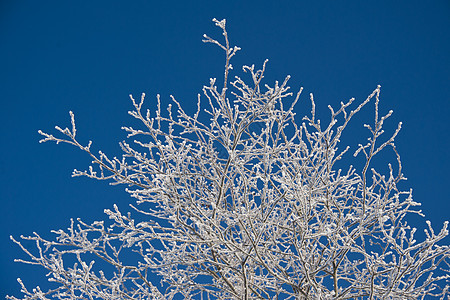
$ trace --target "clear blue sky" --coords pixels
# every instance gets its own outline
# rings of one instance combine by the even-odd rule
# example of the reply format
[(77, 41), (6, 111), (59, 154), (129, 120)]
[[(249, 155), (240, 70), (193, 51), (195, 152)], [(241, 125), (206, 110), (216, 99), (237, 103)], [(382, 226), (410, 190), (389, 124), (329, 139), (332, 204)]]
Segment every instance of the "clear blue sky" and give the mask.
[[(16, 278), (20, 276), (32, 287), (45, 284), (42, 270), (12, 262), (15, 257), (23, 257), (18, 248), (10, 242), (9, 235), (31, 234), (34, 230), (47, 237), (52, 229), (67, 228), (70, 218), (80, 217), (87, 221), (103, 219), (103, 208), (110, 208), (114, 202), (125, 208), (130, 199), (121, 186), (111, 187), (106, 183), (70, 177), (72, 169), (85, 169), (90, 161), (88, 157), (70, 146), (38, 143), (37, 129), (49, 131), (56, 125), (69, 126), (68, 110), (75, 111), (80, 141), (94, 140), (94, 147), (113, 155), (120, 155), (118, 144), (125, 136), (119, 127), (132, 121), (126, 112), (132, 108), (127, 94), (147, 92), (147, 107), (155, 107), (155, 94), (160, 93), (165, 102), (172, 93), (183, 105), (192, 106), (203, 85), (209, 83), (209, 77), (222, 77), (223, 55), (216, 47), (201, 42), (203, 33), (220, 38), (220, 32), (211, 22), (212, 18), (226, 18), (231, 41), (242, 48), (234, 62), (236, 69), (243, 64), (261, 65), (265, 58), (269, 59), (267, 75), (269, 82), (290, 75), (292, 88), (305, 87), (302, 102), (308, 103), (308, 93), (314, 92), (317, 106), (335, 105), (352, 97), (362, 100), (380, 83), (383, 112), (393, 109), (392, 128), (401, 120), (405, 124), (396, 144), (403, 158), (404, 172), (409, 181), (402, 187), (413, 187), (415, 200), (423, 203), (422, 209), (437, 229), (449, 217), (450, 201), (448, 193), (450, 89), (450, 4), (448, 0), (432, 1), (238, 1), (13, 1), (0, 1), (0, 97), (1, 101), (0, 210), (0, 299), (6, 294), (20, 296)], [(308, 113), (299, 109), (298, 114)]]

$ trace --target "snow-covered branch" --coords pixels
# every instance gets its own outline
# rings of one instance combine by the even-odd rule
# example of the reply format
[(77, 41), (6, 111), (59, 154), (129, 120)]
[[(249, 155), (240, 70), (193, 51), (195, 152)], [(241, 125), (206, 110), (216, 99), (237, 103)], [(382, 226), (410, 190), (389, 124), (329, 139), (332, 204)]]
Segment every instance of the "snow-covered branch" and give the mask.
[[(72, 129), (56, 127), (62, 138), (40, 131), (44, 142), (69, 143), (87, 153), (93, 159), (88, 171), (74, 171), (72, 176), (83, 176), (127, 185), (127, 190), (134, 200), (132, 213), (123, 214), (117, 206), (105, 210), (108, 220), (87, 224), (80, 220), (73, 221), (67, 230), (54, 231), (55, 239), (46, 239), (37, 234), (22, 239), (36, 242), (35, 251), (25, 248), (20, 240), (12, 239), (29, 258), (20, 262), (41, 266), (49, 271), (49, 289), (37, 287), (31, 291), (19, 280), (25, 299), (171, 299), (182, 296), (187, 299), (422, 299), (448, 297), (450, 247), (441, 243), (448, 234), (448, 222), (436, 233), (428, 221), (425, 241), (415, 241), (415, 230), (405, 221), (410, 213), (422, 214), (409, 189), (404, 190), (401, 160), (394, 143), (402, 124), (383, 141), (383, 125), (393, 112), (382, 116), (379, 112), (380, 85), (359, 105), (353, 98), (336, 108), (330, 107), (330, 122), (324, 125), (317, 117), (314, 96), (310, 96), (312, 107), (311, 114), (303, 118), (304, 123), (297, 123), (295, 106), (302, 92), (291, 93), (288, 83), (289, 77), (270, 86), (263, 81), (267, 60), (259, 70), (254, 66), (244, 66), (242, 78), (238, 76), (231, 80), (231, 59), (240, 48), (230, 45), (224, 21), (213, 20), (223, 33), (224, 43), (205, 35), (205, 42), (215, 44), (225, 52), (224, 86), (219, 89), (214, 78), (203, 89), (203, 96), (197, 98), (197, 112), (191, 117), (174, 97), (165, 110), (158, 95), (155, 112), (144, 109), (145, 94), (137, 101), (131, 96), (134, 109), (128, 113), (143, 124), (140, 128), (124, 127), (129, 140), (120, 143), (123, 153), (121, 158), (111, 157), (100, 151), (96, 155), (91, 149), (92, 142), (85, 146), (77, 141), (74, 113), (70, 112)], [(370, 133), (368, 143), (357, 148), (353, 157), (347, 154), (349, 147), (340, 145), (341, 138), (354, 115), (371, 104), (375, 110), (374, 123), (366, 126)], [(372, 159), (382, 151), (393, 151), (397, 160), (384, 175)], [(351, 166), (352, 159), (363, 159), (361, 169)], [(336, 168), (337, 161), (349, 162), (346, 170)]]

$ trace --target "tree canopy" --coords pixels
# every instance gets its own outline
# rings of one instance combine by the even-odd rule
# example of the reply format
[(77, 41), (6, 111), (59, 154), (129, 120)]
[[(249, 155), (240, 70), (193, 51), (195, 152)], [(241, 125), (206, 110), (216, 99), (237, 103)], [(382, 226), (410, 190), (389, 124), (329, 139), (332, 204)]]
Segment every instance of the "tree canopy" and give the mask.
[[(311, 112), (299, 122), (295, 108), (302, 91), (291, 92), (288, 83), (289, 77), (270, 86), (263, 81), (267, 60), (259, 70), (254, 66), (243, 66), (243, 76), (230, 79), (233, 68), (230, 60), (241, 48), (230, 45), (225, 20), (214, 21), (222, 31), (224, 42), (204, 35), (204, 42), (219, 46), (226, 53), (222, 87), (214, 77), (198, 97), (196, 113), (188, 115), (176, 98), (164, 109), (158, 96), (154, 112), (144, 108), (144, 93), (138, 101), (130, 95), (134, 110), (128, 113), (142, 124), (140, 128), (124, 127), (129, 140), (120, 143), (123, 153), (121, 158), (111, 157), (99, 150), (98, 154), (91, 150), (92, 142), (84, 145), (78, 141), (74, 114), (70, 111), (71, 129), (56, 127), (59, 137), (40, 131), (44, 142), (68, 143), (86, 152), (94, 163), (85, 171), (74, 170), (73, 176), (83, 176), (125, 185), (134, 202), (130, 204), (132, 212), (124, 213), (117, 205), (105, 210), (108, 220), (88, 224), (81, 220), (73, 221), (68, 229), (54, 231), (55, 239), (47, 239), (38, 234), (21, 239), (35, 241), (37, 248), (33, 252), (12, 237), (30, 259), (17, 261), (40, 266), (49, 271), (50, 288), (28, 290), (19, 279), (25, 299), (193, 299), (420, 299), (433, 296), (443, 299), (448, 296), (449, 246), (440, 244), (448, 234), (447, 223), (436, 233), (428, 220), (425, 241), (415, 241), (416, 228), (411, 228), (406, 219), (412, 213), (422, 215), (410, 189), (403, 190), (399, 184), (405, 180), (400, 157), (394, 143), (402, 123), (386, 138), (382, 127), (393, 112), (379, 113), (380, 85), (360, 104), (353, 98), (335, 108), (329, 106), (330, 120), (324, 123), (317, 118), (314, 97), (310, 94)], [(364, 160), (360, 166), (348, 164), (346, 169), (338, 168), (337, 162), (351, 155), (349, 146), (340, 145), (342, 135), (352, 118), (369, 104), (374, 106), (374, 123), (364, 125), (369, 131), (368, 141), (352, 151), (353, 155)], [(392, 151), (397, 159), (384, 175), (372, 159), (383, 151)]]

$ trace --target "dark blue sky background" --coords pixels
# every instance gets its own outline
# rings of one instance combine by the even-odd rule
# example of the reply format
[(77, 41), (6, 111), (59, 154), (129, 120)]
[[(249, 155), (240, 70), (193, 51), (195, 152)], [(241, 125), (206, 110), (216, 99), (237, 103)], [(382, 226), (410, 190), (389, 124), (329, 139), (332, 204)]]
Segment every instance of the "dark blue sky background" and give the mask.
[[(355, 97), (361, 101), (381, 84), (381, 111), (395, 110), (389, 128), (393, 129), (400, 120), (405, 124), (396, 144), (403, 158), (403, 170), (408, 180), (402, 187), (413, 187), (415, 199), (423, 204), (422, 209), (437, 229), (449, 215), (449, 171), (450, 59), (450, 1), (322, 1), (40, 1), (4, 1), (0, 3), (0, 97), (1, 101), (0, 210), (0, 299), (6, 294), (20, 296), (16, 277), (24, 278), (29, 287), (46, 285), (42, 270), (12, 262), (15, 257), (23, 257), (19, 250), (9, 239), (9, 235), (31, 234), (34, 230), (48, 237), (50, 230), (68, 227), (70, 218), (82, 217), (87, 222), (104, 218), (103, 210), (116, 203), (125, 209), (130, 199), (121, 186), (111, 187), (105, 182), (70, 177), (72, 169), (85, 169), (91, 161), (86, 155), (67, 145), (39, 144), (38, 128), (52, 133), (54, 125), (69, 126), (68, 110), (73, 110), (76, 116), (78, 133), (81, 142), (94, 141), (94, 149), (101, 149), (112, 156), (121, 154), (118, 144), (125, 136), (119, 127), (133, 123), (127, 112), (132, 107), (127, 95), (147, 92), (147, 106), (153, 109), (157, 92), (167, 104), (171, 93), (192, 112), (198, 94), (211, 77), (222, 77), (223, 55), (219, 49), (201, 42), (203, 32), (220, 39), (220, 31), (210, 20), (226, 18), (231, 42), (242, 48), (233, 64), (237, 71), (243, 63), (261, 65), (265, 58), (269, 59), (267, 79), (270, 83), (291, 74), (290, 86), (296, 91), (301, 85), (305, 88), (298, 114), (307, 114), (308, 93), (314, 92), (317, 106), (322, 108)], [(357, 145), (351, 135), (347, 140)], [(373, 118), (369, 111), (362, 116)], [(362, 126), (356, 119), (355, 126)]]

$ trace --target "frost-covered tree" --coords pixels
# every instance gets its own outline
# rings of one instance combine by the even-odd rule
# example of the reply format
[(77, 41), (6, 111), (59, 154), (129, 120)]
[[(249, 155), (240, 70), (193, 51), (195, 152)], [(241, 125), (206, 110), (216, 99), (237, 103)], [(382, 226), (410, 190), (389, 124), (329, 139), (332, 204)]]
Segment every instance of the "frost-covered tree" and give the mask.
[[(130, 205), (132, 213), (123, 214), (117, 205), (105, 210), (108, 220), (87, 224), (81, 220), (73, 221), (68, 229), (54, 231), (55, 239), (47, 239), (37, 234), (21, 239), (35, 241), (37, 247), (34, 252), (12, 238), (30, 258), (18, 261), (43, 267), (48, 271), (49, 289), (27, 289), (20, 279), (24, 299), (368, 299), (422, 299), (432, 297), (449, 299), (449, 245), (439, 245), (448, 234), (447, 223), (436, 233), (428, 220), (425, 241), (417, 242), (414, 237), (416, 230), (407, 224), (406, 217), (412, 213), (420, 214), (409, 190), (402, 190), (398, 185), (403, 179), (401, 160), (393, 143), (402, 124), (387, 138), (383, 138), (383, 125), (393, 112), (382, 115), (379, 111), (379, 86), (359, 105), (352, 99), (336, 108), (329, 107), (331, 119), (325, 124), (317, 120), (313, 95), (311, 113), (300, 124), (295, 118), (295, 106), (301, 94), (289, 92), (288, 78), (271, 86), (263, 84), (266, 61), (260, 70), (247, 66), (242, 68), (248, 80), (236, 76), (230, 80), (231, 59), (240, 48), (230, 46), (224, 20), (214, 21), (223, 32), (224, 43), (204, 35), (204, 42), (215, 44), (225, 51), (224, 87), (218, 87), (214, 78), (203, 89), (203, 98), (199, 94), (196, 114), (188, 115), (174, 97), (165, 112), (158, 97), (154, 113), (143, 108), (144, 95), (137, 101), (131, 97), (134, 108), (129, 114), (142, 123), (141, 128), (123, 127), (133, 142), (122, 142), (123, 158), (111, 158), (101, 151), (97, 154), (77, 140), (74, 114), (70, 112), (72, 129), (56, 127), (61, 137), (41, 132), (43, 142), (69, 143), (90, 155), (94, 164), (86, 171), (74, 170), (73, 176), (85, 176), (127, 186), (127, 191), (135, 201)], [(369, 133), (368, 142), (354, 149), (354, 158), (349, 155), (349, 148), (338, 144), (352, 117), (372, 102), (375, 114), (374, 123), (365, 126)], [(397, 159), (384, 174), (372, 164), (373, 158), (383, 150), (392, 151)], [(359, 161), (341, 170), (336, 166), (354, 159)]]

